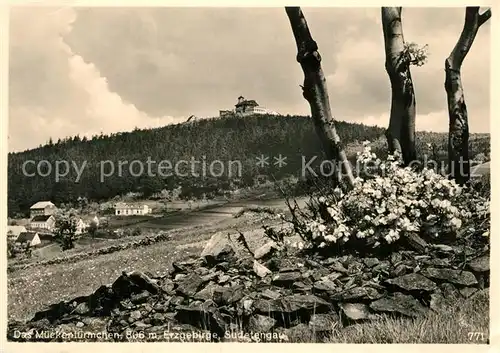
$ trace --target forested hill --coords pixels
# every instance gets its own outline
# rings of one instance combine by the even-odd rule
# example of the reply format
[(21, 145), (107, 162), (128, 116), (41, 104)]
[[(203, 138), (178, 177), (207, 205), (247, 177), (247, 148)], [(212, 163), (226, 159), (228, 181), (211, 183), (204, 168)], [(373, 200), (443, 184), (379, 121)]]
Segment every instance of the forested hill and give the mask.
[[(41, 200), (51, 200), (56, 203), (72, 202), (80, 196), (99, 201), (132, 191), (142, 191), (149, 194), (183, 185), (184, 193), (210, 193), (216, 190), (231, 188), (236, 183), (240, 186), (253, 184), (255, 177), (260, 174), (271, 174), (277, 178), (297, 174), (302, 164), (302, 156), (308, 159), (314, 156), (322, 157), (321, 150), (311, 118), (296, 116), (253, 116), (241, 118), (235, 117), (200, 120), (194, 122), (166, 126), (161, 128), (97, 136), (89, 139), (74, 137), (22, 152), (8, 154), (8, 185), (9, 215), (27, 211), (34, 202)], [(205, 171), (206, 177), (172, 176), (158, 177), (158, 162), (168, 160), (172, 166), (182, 160), (189, 161), (193, 159), (210, 165), (215, 160), (222, 161), (225, 172), (221, 177), (211, 177), (206, 173), (218, 175), (220, 163), (211, 172)], [(352, 123), (338, 122), (337, 129), (344, 143), (383, 138), (384, 129)], [(72, 165), (67, 175), (56, 182), (54, 172), (55, 161), (66, 161), (80, 167), (86, 161), (80, 180), (76, 183), (77, 173)], [(242, 178), (227, 178), (229, 161), (241, 161)], [(43, 160), (48, 161), (52, 164), (52, 173), (45, 177), (38, 175), (35, 164)], [(264, 171), (256, 165), (256, 158), (261, 155), (269, 156), (270, 165)], [(287, 156), (286, 165), (279, 168), (273, 166), (274, 157)], [(23, 176), (22, 166), (25, 161), (32, 161), (25, 169), (36, 176)], [(180, 165), (177, 175), (192, 170), (188, 164)], [(153, 162), (151, 170), (155, 176), (148, 175), (147, 168), (148, 157)], [(38, 170), (43, 174), (48, 173), (47, 162)], [(118, 161), (127, 161), (119, 174)], [(132, 174), (128, 168), (132, 161), (139, 161), (133, 163)], [(102, 178), (102, 171), (112, 175)], [(141, 163), (145, 170), (140, 176)], [(111, 163), (115, 168), (115, 172), (111, 173)], [(60, 163), (61, 172), (66, 168)]]

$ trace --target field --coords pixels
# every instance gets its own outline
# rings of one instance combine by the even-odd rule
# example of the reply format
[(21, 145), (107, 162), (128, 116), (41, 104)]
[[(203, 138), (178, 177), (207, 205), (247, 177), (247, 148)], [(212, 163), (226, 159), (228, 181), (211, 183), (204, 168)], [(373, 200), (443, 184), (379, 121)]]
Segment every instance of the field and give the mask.
[[(236, 230), (251, 234), (263, 224), (271, 224), (276, 222), (258, 215), (237, 217), (229, 217), (227, 212), (226, 216), (207, 226), (206, 220), (201, 224), (170, 231), (172, 240), (137, 248), (133, 248), (75, 262), (40, 266), (17, 270), (9, 274), (8, 283), (8, 320), (25, 320), (49, 304), (91, 293), (101, 285), (113, 282), (124, 271), (138, 270), (156, 276), (164, 275), (174, 261), (199, 255), (209, 238), (217, 232), (232, 232)], [(489, 334), (488, 310), (489, 296), (487, 291), (479, 293), (473, 300), (458, 301), (451, 311), (444, 313), (433, 313), (425, 318), (417, 319), (404, 319), (386, 318), (379, 321), (357, 324), (342, 330), (334, 329), (329, 341), (333, 343), (448, 343), (485, 343)], [(295, 336), (289, 338), (293, 342), (316, 342), (315, 332), (310, 330), (296, 332)], [(73, 253), (90, 249), (83, 246), (69, 251)], [(102, 246), (110, 241), (92, 244), (91, 248)], [(232, 211), (242, 211), (242, 207), (234, 207)], [(123, 242), (132, 239), (119, 239)], [(474, 331), (479, 334), (471, 336)]]
[[(157, 274), (166, 272), (172, 261), (200, 253), (206, 242), (215, 232), (241, 230), (259, 227), (260, 223), (248, 225), (248, 218), (238, 219), (233, 218), (231, 212), (221, 212), (217, 217), (211, 216), (211, 222), (206, 224), (206, 219), (193, 216), (198, 219), (198, 224), (192, 223), (170, 231), (173, 240), (162, 242), (149, 246), (129, 249), (95, 257), (73, 263), (66, 263), (50, 265), (36, 266), (10, 272), (8, 279), (8, 315), (10, 319), (26, 319), (45, 306), (56, 302), (92, 292), (100, 285), (112, 282), (124, 271), (139, 270)], [(32, 258), (30, 262), (34, 261), (51, 259), (61, 256), (66, 257), (76, 254), (88, 252), (101, 248), (134, 241), (139, 237), (126, 237), (118, 239), (103, 241), (81, 243), (75, 248), (62, 253), (56, 244), (48, 246), (38, 250), (42, 255), (38, 258)], [(145, 232), (140, 237), (149, 234)]]

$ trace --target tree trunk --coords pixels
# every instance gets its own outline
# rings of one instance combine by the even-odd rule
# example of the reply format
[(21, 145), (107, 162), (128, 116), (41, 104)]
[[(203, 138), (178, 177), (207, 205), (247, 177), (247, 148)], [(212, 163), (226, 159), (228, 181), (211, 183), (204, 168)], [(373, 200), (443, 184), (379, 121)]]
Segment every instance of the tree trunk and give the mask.
[(405, 54), (405, 44), (403, 34), (401, 18), (402, 7), (382, 7), (381, 11), (385, 48), (386, 61), (385, 64), (386, 70), (390, 79), (392, 95), (389, 126), (386, 132), (386, 136), (388, 143), (388, 148), (390, 153), (399, 152), (405, 165), (407, 165), (416, 159), (415, 140), (415, 122), (416, 104), (414, 90), (410, 70), (410, 60), (409, 56)]
[(313, 39), (311, 35), (306, 21), (300, 7), (286, 7), (286, 12), (290, 22), (298, 50), (297, 59), (301, 66), (304, 74), (303, 95), (310, 105), (312, 118), (314, 122), (316, 130), (325, 151), (327, 158), (333, 161), (337, 161), (341, 169), (341, 178), (346, 181), (346, 186), (351, 189), (354, 184), (354, 178), (351, 165), (347, 158), (340, 139), (335, 127), (335, 121), (332, 115), (328, 95), (326, 81), (321, 66), (321, 58), (319, 53), (317, 44)]
[(470, 49), (480, 26), (491, 17), (491, 9), (479, 15), (479, 7), (467, 7), (466, 10), (464, 27), (456, 45), (449, 56), (445, 61), (445, 88), (447, 96), (449, 119), (448, 155), (449, 171), (451, 176), (457, 183), (462, 184), (468, 182), (470, 177), (469, 140), (469, 135), (468, 118), (461, 78), (461, 67), (462, 63)]

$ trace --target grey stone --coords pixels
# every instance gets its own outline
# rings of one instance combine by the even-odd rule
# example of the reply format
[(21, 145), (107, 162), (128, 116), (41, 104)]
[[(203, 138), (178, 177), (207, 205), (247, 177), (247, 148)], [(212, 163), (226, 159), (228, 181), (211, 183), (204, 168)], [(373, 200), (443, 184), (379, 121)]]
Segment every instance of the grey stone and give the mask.
[(286, 287), (290, 287), (294, 284), (293, 283), (302, 279), (302, 275), (299, 271), (296, 271), (292, 272), (280, 272), (276, 275), (274, 276), (272, 280), (272, 284), (279, 286)]
[(85, 315), (89, 313), (90, 311), (90, 309), (87, 303), (88, 302), (83, 302), (79, 304), (78, 305), (74, 310), (74, 314), (75, 313), (79, 315)]
[(468, 263), (468, 267), (473, 271), (478, 273), (482, 273), (490, 271), (490, 259), (489, 255), (487, 255), (474, 259)]
[(379, 298), (383, 295), (375, 289), (370, 287), (353, 287), (355, 288), (348, 289), (336, 294), (332, 295), (332, 299), (342, 301), (347, 301), (368, 300), (374, 300)]
[(193, 296), (200, 290), (202, 286), (206, 281), (200, 276), (196, 274), (191, 274), (182, 279), (179, 283), (176, 289), (177, 293), (189, 297)]
[(196, 293), (193, 297), (194, 299), (206, 301), (204, 300), (213, 300), (214, 298), (214, 292), (222, 287), (218, 285), (213, 283), (209, 283), (201, 290)]
[(476, 277), (470, 272), (451, 269), (445, 268), (427, 268), (422, 271), (423, 275), (429, 278), (441, 280), (460, 285), (469, 286), (474, 285), (478, 283)]
[(395, 266), (400, 263), (403, 259), (401, 253), (395, 252), (391, 254), (391, 258), (390, 260), (393, 266)]
[(143, 329), (148, 328), (152, 326), (151, 324), (146, 324), (145, 322), (139, 321), (134, 322), (133, 324), (136, 328)]
[(305, 292), (311, 291), (312, 290), (312, 286), (310, 285), (308, 285), (302, 282), (296, 282), (293, 284), (293, 288), (298, 291)]
[(438, 286), (433, 282), (427, 278), (419, 274), (415, 273), (411, 273), (403, 276), (391, 279), (386, 280), (386, 283), (396, 286), (404, 290), (409, 291), (413, 291), (417, 290), (430, 292), (434, 291)]
[(328, 279), (323, 279), (323, 280), (316, 282), (313, 284), (313, 288), (318, 291), (325, 291), (323, 292), (333, 291), (337, 290), (337, 287), (334, 282)]
[(242, 299), (245, 295), (245, 289), (243, 285), (238, 285), (231, 287), (219, 287), (214, 289), (213, 296), (213, 301), (218, 304), (221, 305), (233, 304)]
[(236, 255), (235, 251), (231, 243), (231, 241), (228, 235), (223, 233), (218, 233), (213, 235), (206, 245), (202, 252), (200, 256), (206, 263), (210, 265), (214, 265), (217, 263), (226, 261)]
[(355, 321), (369, 319), (370, 315), (369, 307), (365, 304), (359, 303), (342, 303), (339, 305), (343, 314), (350, 320)]
[(459, 291), (462, 296), (466, 298), (468, 298), (470, 297), (478, 291), (478, 289), (473, 287), (465, 287), (459, 290)]
[(267, 257), (272, 255), (277, 249), (277, 248), (276, 244), (272, 241), (269, 242), (256, 249), (254, 253), (254, 257), (255, 259), (259, 259)]
[(322, 313), (331, 311), (332, 305), (324, 300), (314, 295), (308, 295), (295, 294), (275, 300), (257, 299), (254, 304), (256, 312), (267, 314), (270, 312), (281, 313), (293, 313), (302, 310), (311, 312)]
[(136, 310), (131, 312), (129, 318), (129, 322), (132, 322), (140, 319), (142, 316), (141, 312), (138, 310)]
[(271, 290), (271, 289), (268, 288), (261, 292), (261, 296), (264, 298), (271, 299), (278, 299), (281, 295), (279, 292)]
[(422, 260), (422, 263), (429, 266), (438, 267), (448, 267), (450, 266), (450, 262), (449, 259), (443, 258), (444, 259), (438, 258), (429, 258), (431, 259), (426, 259)]
[(336, 260), (329, 266), (332, 270), (342, 273), (347, 274), (348, 272), (348, 271), (340, 261)]
[(436, 292), (431, 294), (431, 299), (429, 305), (431, 310), (438, 312), (445, 312), (449, 307), (448, 303), (443, 294), (439, 292)]
[(255, 260), (253, 263), (253, 270), (258, 277), (263, 278), (271, 274), (271, 271), (266, 267)]
[(377, 258), (364, 258), (363, 261), (366, 266), (370, 268), (371, 268), (379, 264), (380, 262), (381, 261)]
[(277, 321), (274, 318), (267, 316), (256, 314), (252, 316), (251, 316), (249, 320), (248, 327), (251, 332), (269, 332), (275, 325)]
[(426, 313), (427, 309), (417, 300), (411, 296), (396, 292), (391, 296), (386, 297), (379, 299), (375, 301), (370, 304), (370, 308), (375, 311), (382, 312), (388, 312), (399, 313), (405, 316), (412, 317), (416, 317)]
[(143, 291), (141, 292), (136, 294), (132, 294), (130, 298), (131, 302), (134, 304), (138, 304), (146, 302), (151, 295), (148, 291)]
[(391, 275), (395, 277), (399, 277), (405, 275), (408, 271), (408, 269), (406, 265), (402, 264), (398, 264), (393, 270), (391, 274)]
[(436, 244), (431, 246), (438, 251), (445, 253), (449, 253), (454, 252), (454, 251), (453, 247), (443, 244)]
[(316, 314), (312, 315), (309, 324), (309, 328), (316, 332), (328, 332), (332, 331), (339, 325), (340, 321), (338, 315), (334, 313), (327, 314)]
[(440, 284), (440, 290), (442, 294), (446, 300), (453, 300), (458, 299), (460, 295), (458, 290), (457, 289), (453, 284), (447, 282)]

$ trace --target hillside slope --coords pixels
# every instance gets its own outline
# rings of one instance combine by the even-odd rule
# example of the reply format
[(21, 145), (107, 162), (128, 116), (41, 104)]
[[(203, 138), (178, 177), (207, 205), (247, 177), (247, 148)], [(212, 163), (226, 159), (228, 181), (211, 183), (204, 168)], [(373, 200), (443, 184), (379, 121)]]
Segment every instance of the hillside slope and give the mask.
[[(302, 164), (302, 156), (308, 160), (314, 156), (323, 156), (310, 118), (298, 116), (260, 116), (198, 120), (194, 122), (166, 126), (161, 128), (97, 136), (88, 140), (77, 136), (19, 153), (11, 153), (8, 157), (8, 194), (10, 215), (28, 210), (30, 205), (39, 200), (49, 199), (56, 203), (75, 201), (79, 195), (96, 201), (110, 198), (131, 191), (142, 191), (148, 194), (164, 189), (171, 189), (180, 186), (200, 194), (238, 186), (253, 185), (255, 177), (261, 174), (271, 175), (278, 179), (291, 175), (297, 176)], [(365, 140), (375, 140), (384, 141), (384, 129), (360, 124), (337, 122), (337, 129), (345, 144), (356, 145)], [(420, 135), (420, 144), (433, 140), (440, 150), (446, 152), (446, 134), (424, 133)], [(164, 160), (163, 166), (170, 166), (173, 176), (159, 177), (158, 164)], [(69, 162), (70, 170), (56, 182), (54, 173), (56, 161), (60, 161), (59, 166), (62, 175), (67, 171), (63, 161)], [(256, 165), (257, 157), (262, 155), (268, 156), (269, 167), (260, 168)], [(280, 154), (286, 157), (286, 164), (279, 169), (272, 164)], [(489, 136), (481, 137), (480, 150), (489, 149)], [(22, 168), (25, 161), (33, 161), (25, 167), (27, 171), (35, 176), (25, 176)], [(75, 167), (81, 168), (86, 163), (77, 182)], [(189, 161), (198, 161), (193, 171)], [(37, 173), (35, 166), (42, 160), (47, 161), (41, 164)], [(52, 168), (51, 173), (44, 177), (49, 171), (48, 162)], [(242, 164), (229, 165), (231, 160)], [(221, 161), (214, 164), (211, 171), (210, 164), (214, 161)], [(122, 161), (121, 173), (117, 166)], [(148, 159), (151, 166), (148, 174)], [(241, 177), (237, 175), (241, 170)]]

